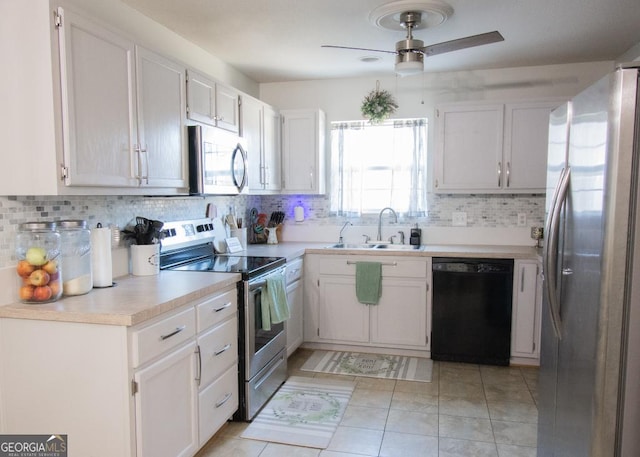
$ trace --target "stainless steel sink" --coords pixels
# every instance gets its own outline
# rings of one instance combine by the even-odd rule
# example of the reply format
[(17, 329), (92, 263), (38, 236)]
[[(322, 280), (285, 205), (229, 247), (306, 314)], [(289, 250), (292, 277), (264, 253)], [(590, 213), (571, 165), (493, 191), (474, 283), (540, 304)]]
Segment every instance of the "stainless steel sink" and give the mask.
[(365, 243), (361, 244), (343, 243), (338, 243), (325, 247), (328, 249), (346, 249), (353, 250), (357, 249), (370, 250), (403, 251), (418, 251), (423, 250), (422, 246), (385, 243)]
[(423, 250), (423, 246), (418, 245), (396, 244), (379, 244), (375, 246), (375, 249), (382, 249), (392, 251), (418, 251)]

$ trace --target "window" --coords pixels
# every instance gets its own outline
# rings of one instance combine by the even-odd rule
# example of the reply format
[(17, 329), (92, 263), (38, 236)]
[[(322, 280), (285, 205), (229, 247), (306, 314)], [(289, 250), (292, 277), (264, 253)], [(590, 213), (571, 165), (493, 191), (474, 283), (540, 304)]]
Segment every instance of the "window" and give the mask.
[(389, 120), (376, 125), (369, 124), (365, 121), (332, 123), (331, 140), (331, 162), (332, 166), (331, 195), (331, 210), (334, 214), (346, 216), (357, 216), (367, 213), (376, 213), (388, 206), (405, 215), (417, 217), (426, 215), (426, 151), (427, 119), (407, 119), (405, 120)]

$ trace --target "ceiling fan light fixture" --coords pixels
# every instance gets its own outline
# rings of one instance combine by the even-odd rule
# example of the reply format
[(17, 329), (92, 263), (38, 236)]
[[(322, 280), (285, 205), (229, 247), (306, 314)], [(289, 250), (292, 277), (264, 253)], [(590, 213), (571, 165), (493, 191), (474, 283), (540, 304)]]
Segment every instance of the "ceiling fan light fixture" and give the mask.
[(423, 54), (419, 52), (403, 52), (396, 55), (395, 72), (402, 77), (422, 73), (424, 69)]

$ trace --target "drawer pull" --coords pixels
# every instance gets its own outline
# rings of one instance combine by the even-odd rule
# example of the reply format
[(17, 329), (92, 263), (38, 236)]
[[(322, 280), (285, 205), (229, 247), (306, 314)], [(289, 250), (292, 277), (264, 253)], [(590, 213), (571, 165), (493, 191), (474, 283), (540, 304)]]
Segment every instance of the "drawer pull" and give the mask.
[(231, 302), (227, 302), (227, 303), (219, 308), (214, 308), (213, 311), (216, 312), (216, 313), (228, 308), (233, 304)]
[(168, 334), (160, 336), (160, 340), (164, 340), (163, 341), (185, 330), (186, 326), (187, 325), (182, 325), (184, 326), (178, 327), (172, 332)]
[(223, 399), (215, 404), (215, 407), (218, 408), (224, 405), (228, 400), (232, 398), (232, 393), (227, 393)]
[(217, 356), (225, 352), (231, 348), (231, 344), (226, 344), (223, 348), (219, 350), (214, 352), (214, 356)]
[[(397, 262), (381, 262), (381, 265), (384, 266), (397, 266)], [(352, 261), (346, 261), (347, 265), (354, 265), (358, 262)]]

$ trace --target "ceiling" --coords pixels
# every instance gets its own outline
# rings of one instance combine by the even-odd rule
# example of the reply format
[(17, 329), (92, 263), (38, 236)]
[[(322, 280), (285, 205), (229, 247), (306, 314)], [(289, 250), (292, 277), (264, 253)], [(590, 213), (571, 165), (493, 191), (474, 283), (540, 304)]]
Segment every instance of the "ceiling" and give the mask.
[[(213, 54), (259, 83), (300, 80), (393, 75), (394, 59), (393, 54), (326, 48), (320, 48), (325, 44), (379, 49), (393, 51), (397, 41), (404, 39), (404, 32), (388, 30), (375, 25), (368, 19), (373, 9), (392, 2), (388, 0), (122, 0), (127, 4)], [(425, 58), (424, 72), (456, 71), (610, 60), (614, 60), (640, 41), (640, 8), (636, 0), (446, 0), (455, 12), (440, 26), (415, 31), (414, 38), (422, 40), (428, 45), (495, 30), (500, 30), (506, 41)], [(370, 56), (381, 57), (377, 62), (364, 62), (359, 59)], [(416, 1), (400, 0), (411, 5)]]

